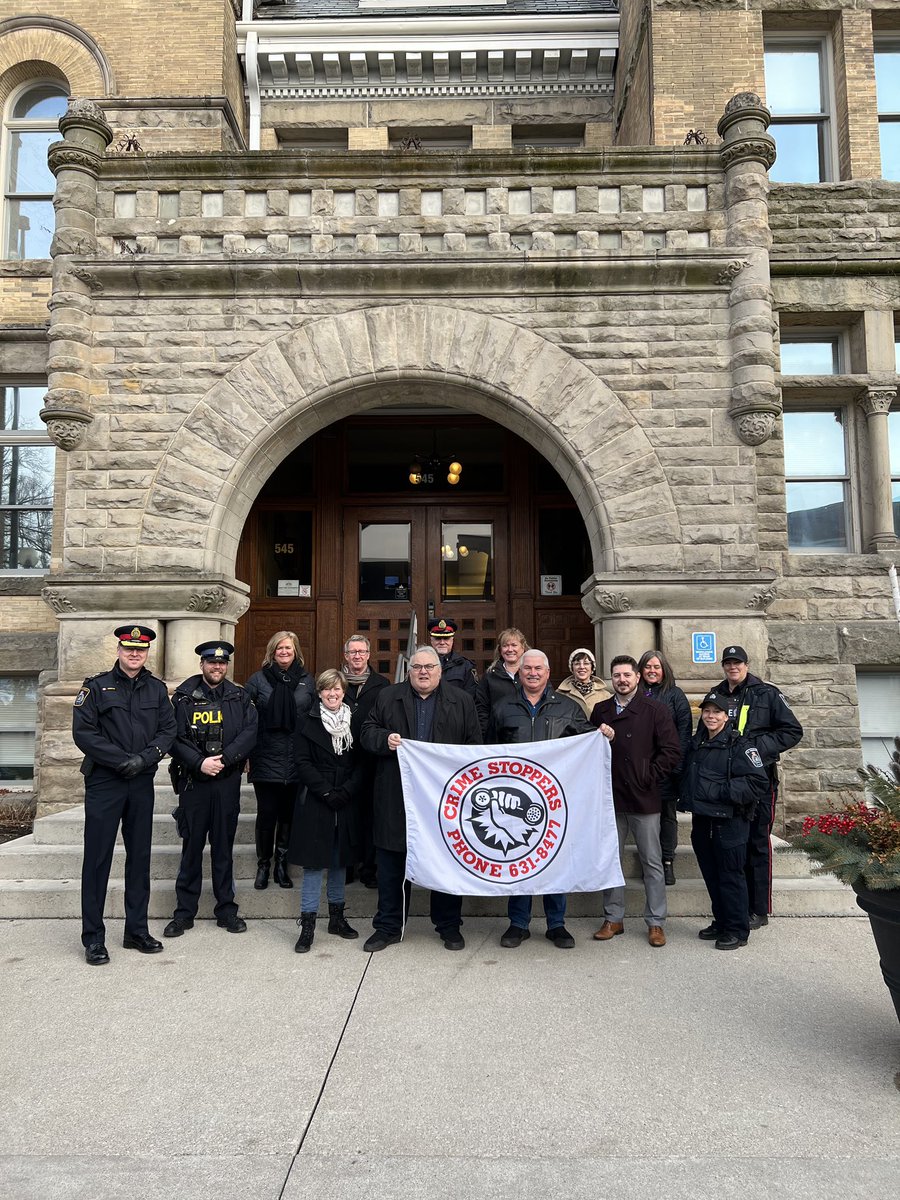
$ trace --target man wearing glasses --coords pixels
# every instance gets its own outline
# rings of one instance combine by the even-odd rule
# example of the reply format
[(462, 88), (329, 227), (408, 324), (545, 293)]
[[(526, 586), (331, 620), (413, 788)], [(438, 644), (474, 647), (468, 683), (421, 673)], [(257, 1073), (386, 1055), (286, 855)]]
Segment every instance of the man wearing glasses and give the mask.
[[(374, 931), (363, 947), (373, 953), (400, 941), (411, 888), (405, 881), (406, 829), (401, 780), (396, 753), (404, 738), (443, 744), (481, 744), (482, 739), (474, 701), (468, 693), (442, 683), (441, 659), (431, 646), (417, 648), (410, 661), (408, 680), (381, 690), (361, 730), (361, 747), (377, 758), (374, 787), (374, 842), (377, 854), (378, 906), (373, 922)], [(431, 891), (430, 917), (447, 950), (462, 950), (465, 944), (461, 931), (461, 897)]]

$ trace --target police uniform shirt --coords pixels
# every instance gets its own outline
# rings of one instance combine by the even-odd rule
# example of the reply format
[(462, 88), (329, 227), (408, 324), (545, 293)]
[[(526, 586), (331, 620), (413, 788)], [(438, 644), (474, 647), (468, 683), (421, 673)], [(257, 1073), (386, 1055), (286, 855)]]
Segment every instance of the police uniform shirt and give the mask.
[(222, 706), (222, 685), (210, 688), (203, 680), (190, 696), (191, 706), (189, 724), (198, 746), (204, 747), (207, 755), (219, 755), (223, 749), (224, 717)]

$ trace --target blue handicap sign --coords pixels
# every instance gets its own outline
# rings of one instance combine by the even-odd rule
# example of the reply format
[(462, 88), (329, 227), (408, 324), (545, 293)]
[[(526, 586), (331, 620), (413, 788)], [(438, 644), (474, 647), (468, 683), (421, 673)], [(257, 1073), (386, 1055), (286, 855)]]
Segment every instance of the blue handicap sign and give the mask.
[(697, 664), (713, 664), (717, 662), (716, 641), (716, 636), (714, 632), (695, 632), (691, 634), (692, 642), (692, 663)]

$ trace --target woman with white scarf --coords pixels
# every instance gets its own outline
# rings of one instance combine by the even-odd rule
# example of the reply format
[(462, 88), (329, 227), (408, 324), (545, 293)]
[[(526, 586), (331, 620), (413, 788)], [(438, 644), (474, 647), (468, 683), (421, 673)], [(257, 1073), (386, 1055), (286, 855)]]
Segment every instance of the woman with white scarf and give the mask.
[(349, 925), (344, 916), (346, 868), (358, 859), (360, 836), (358, 800), (364, 779), (364, 769), (351, 732), (351, 710), (345, 702), (345, 678), (339, 670), (324, 670), (316, 680), (318, 699), (297, 726), (296, 755), (298, 774), (306, 789), (299, 794), (292, 827), (289, 861), (303, 867), (299, 925), (301, 931), (294, 950), (301, 954), (309, 951), (313, 943), (323, 875), (327, 868), (328, 932), (346, 939), (358, 938), (358, 932)]

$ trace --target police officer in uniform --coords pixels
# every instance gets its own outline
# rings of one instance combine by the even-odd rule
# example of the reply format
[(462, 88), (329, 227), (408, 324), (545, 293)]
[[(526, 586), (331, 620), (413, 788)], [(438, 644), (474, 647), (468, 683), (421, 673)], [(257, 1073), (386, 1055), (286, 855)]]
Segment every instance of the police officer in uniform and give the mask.
[(80, 770), (85, 778), (84, 860), (82, 874), (82, 940), (88, 965), (108, 964), (103, 913), (117, 830), (121, 822), (126, 854), (124, 948), (152, 954), (162, 950), (162, 944), (149, 935), (147, 920), (150, 886), (150, 865), (154, 800), (154, 776), (160, 761), (170, 749), (176, 731), (174, 715), (165, 684), (145, 668), (150, 645), (156, 636), (153, 630), (133, 623), (113, 631), (118, 640), (117, 661), (110, 671), (85, 679), (73, 705), (73, 740), (85, 756)]
[(770, 834), (773, 823), (778, 786), (777, 764), (781, 753), (795, 746), (803, 736), (802, 727), (777, 688), (749, 672), (747, 651), (740, 645), (730, 645), (723, 650), (722, 661), (725, 679), (714, 689), (728, 698), (728, 714), (738, 732), (748, 738), (756, 748), (766, 768), (770, 786), (768, 792), (751, 816), (746, 868), (751, 930), (768, 924), (768, 914), (771, 910), (772, 855)]
[(242, 768), (257, 738), (257, 711), (244, 690), (225, 678), (233, 646), (223, 641), (209, 641), (196, 647), (202, 671), (181, 684), (173, 696), (178, 731), (171, 753), (178, 770), (173, 770), (173, 784), (180, 799), (175, 815), (184, 846), (176, 886), (177, 903), (173, 918), (164, 929), (164, 937), (178, 937), (193, 926), (201, 895), (203, 850), (209, 838), (217, 925), (235, 934), (246, 931), (246, 922), (238, 915), (233, 874), (233, 846), (238, 821)]
[(474, 663), (453, 650), (453, 641), (459, 627), (451, 618), (432, 618), (428, 624), (430, 643), (440, 656), (442, 671), (442, 684), (460, 687), (474, 698), (478, 679)]

